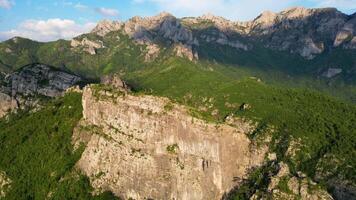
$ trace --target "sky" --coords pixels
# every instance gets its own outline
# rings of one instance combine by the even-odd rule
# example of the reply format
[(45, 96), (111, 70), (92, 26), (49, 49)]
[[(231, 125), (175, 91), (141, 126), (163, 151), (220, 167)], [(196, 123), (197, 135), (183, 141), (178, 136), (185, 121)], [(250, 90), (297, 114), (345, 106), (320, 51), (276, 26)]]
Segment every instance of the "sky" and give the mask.
[(19, 36), (28, 38), (39, 41), (53, 41), (59, 39), (69, 39), (86, 32), (90, 31), (98, 21), (105, 19), (124, 21), (134, 16), (152, 16), (164, 11), (169, 12), (178, 17), (191, 16), (198, 16), (209, 13), (227, 18), (231, 20), (245, 21), (253, 19), (266, 10), (277, 12), (290, 7), (301, 6), (309, 8), (330, 7), (334, 7), (347, 14), (351, 14), (356, 12), (356, 0), (0, 0), (0, 41), (6, 40), (15, 36)]

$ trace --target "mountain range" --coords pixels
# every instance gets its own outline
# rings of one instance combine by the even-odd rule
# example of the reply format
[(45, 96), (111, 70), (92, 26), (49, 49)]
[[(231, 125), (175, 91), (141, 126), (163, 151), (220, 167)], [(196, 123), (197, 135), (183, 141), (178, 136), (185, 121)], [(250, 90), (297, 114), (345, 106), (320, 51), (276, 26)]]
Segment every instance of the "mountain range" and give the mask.
[(164, 12), (152, 17), (134, 17), (124, 22), (106, 20), (99, 22), (92, 31), (69, 40), (42, 42), (16, 37), (0, 43), (0, 118), (0, 144), (3, 148), (0, 157), (0, 198), (13, 199), (113, 199), (118, 197), (125, 199), (350, 199), (356, 198), (356, 38), (356, 14), (348, 15), (333, 8), (310, 9), (295, 7), (276, 13), (266, 11), (251, 21), (243, 22), (233, 21), (209, 14), (198, 17), (177, 18)]

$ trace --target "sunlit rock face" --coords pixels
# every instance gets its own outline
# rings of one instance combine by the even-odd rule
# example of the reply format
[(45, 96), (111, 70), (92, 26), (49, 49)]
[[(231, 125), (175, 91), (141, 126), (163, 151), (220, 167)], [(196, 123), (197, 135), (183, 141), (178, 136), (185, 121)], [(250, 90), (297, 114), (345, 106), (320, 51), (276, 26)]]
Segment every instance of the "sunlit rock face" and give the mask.
[(254, 167), (260, 166), (263, 162), (267, 149), (264, 145), (258, 148), (247, 138), (249, 124), (245, 124), (241, 127), (234, 127), (224, 124), (214, 124), (192, 117), (184, 107), (171, 103), (168, 99), (144, 95), (136, 96), (129, 93), (104, 90), (92, 86), (84, 88), (83, 97), (83, 120), (75, 132), (73, 139), (77, 142), (86, 142), (86, 148), (77, 164), (78, 168), (89, 177), (94, 188), (98, 190), (109, 190), (122, 198), (145, 199), (220, 199), (226, 193), (239, 184), (239, 181), (246, 177), (249, 171)]
[[(262, 13), (253, 20), (245, 22), (227, 20), (221, 17), (208, 14), (198, 17), (188, 17), (180, 19), (168, 13), (164, 12), (152, 17), (134, 17), (125, 22), (113, 21), (102, 21), (96, 26), (92, 32), (100, 36), (104, 36), (109, 33), (115, 31), (119, 31), (127, 35), (136, 42), (147, 46), (146, 61), (152, 61), (162, 49), (173, 44), (173, 48), (179, 45), (189, 47), (188, 49), (199, 49), (203, 44), (229, 46), (236, 50), (253, 51), (256, 41), (266, 47), (275, 50), (284, 51), (302, 56), (306, 59), (312, 59), (321, 54), (327, 49), (340, 47), (346, 49), (356, 49), (356, 15), (347, 15), (334, 8), (325, 8), (309, 9), (301, 7), (293, 7), (277, 13), (266, 11)], [(196, 56), (184, 56), (195, 60), (199, 59), (198, 50), (194, 51), (188, 53)], [(91, 49), (90, 53), (95, 53)], [(182, 56), (178, 52), (177, 56)], [(165, 43), (162, 47), (162, 42)]]

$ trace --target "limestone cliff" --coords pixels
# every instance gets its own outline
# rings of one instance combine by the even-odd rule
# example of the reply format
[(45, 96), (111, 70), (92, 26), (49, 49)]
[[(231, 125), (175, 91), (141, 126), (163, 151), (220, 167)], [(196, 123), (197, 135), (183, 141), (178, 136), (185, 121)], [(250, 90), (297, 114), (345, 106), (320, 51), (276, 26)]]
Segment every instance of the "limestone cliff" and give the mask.
[(14, 72), (7, 75), (6, 76), (3, 81), (0, 82), (0, 118), (5, 115), (8, 111), (13, 110), (17, 108), (23, 108), (29, 106), (35, 106), (39, 100), (38, 96), (51, 97), (55, 97), (60, 96), (69, 88), (80, 83), (80, 82), (84, 80), (80, 77), (64, 70), (57, 69), (47, 65), (41, 64), (29, 64)]
[(219, 199), (232, 188), (238, 185), (240, 180), (246, 177), (251, 169), (259, 166), (263, 163), (267, 150), (266, 146), (257, 147), (248, 139), (248, 122), (240, 127), (235, 127), (225, 124), (219, 124), (209, 123), (191, 116), (188, 109), (183, 106), (178, 105), (165, 98), (143, 95), (133, 95), (121, 89), (114, 89), (110, 86), (101, 86), (93, 85), (85, 88), (83, 92), (83, 119), (74, 134), (73, 139), (77, 145), (83, 141), (86, 145), (85, 150), (77, 164), (78, 168), (89, 177), (94, 188), (98, 190), (110, 190), (115, 194), (126, 199)]

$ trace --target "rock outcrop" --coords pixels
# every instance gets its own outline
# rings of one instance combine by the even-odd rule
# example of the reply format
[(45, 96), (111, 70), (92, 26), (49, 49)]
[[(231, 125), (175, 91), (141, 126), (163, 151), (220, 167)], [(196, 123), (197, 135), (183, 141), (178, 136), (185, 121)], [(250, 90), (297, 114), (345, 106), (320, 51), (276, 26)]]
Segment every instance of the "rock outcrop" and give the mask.
[(343, 70), (340, 68), (329, 68), (321, 75), (327, 78), (332, 78), (340, 74), (340, 72), (341, 74)]
[[(279, 169), (277, 174), (271, 178), (270, 184), (268, 186), (268, 190), (272, 195), (272, 199), (281, 200), (292, 200), (296, 199), (307, 200), (333, 200), (332, 196), (326, 191), (319, 187), (316, 183), (309, 179), (302, 172), (297, 172), (298, 176), (291, 175), (288, 165), (282, 162), (283, 163), (279, 163)], [(256, 195), (254, 195), (252, 199), (256, 199)]]
[[(311, 59), (324, 51), (327, 45), (335, 40), (338, 31), (347, 21), (347, 15), (340, 12), (335, 9), (331, 9), (327, 8), (323, 9), (308, 9), (300, 7), (296, 7), (277, 13), (266, 12), (254, 20), (251, 24), (250, 30), (248, 34), (253, 38), (262, 39), (265, 46), (274, 49), (288, 51), (291, 53), (297, 53), (306, 58)], [(308, 26), (308, 32), (304, 31)]]
[(82, 78), (76, 75), (42, 64), (31, 64), (21, 68), (17, 71), (6, 76), (2, 86), (0, 84), (0, 117), (4, 116), (8, 111), (13, 110), (20, 107), (36, 104), (37, 100), (36, 96), (40, 95), (48, 97), (53, 97), (60, 96), (69, 88), (77, 84), (82, 81)]
[(121, 89), (117, 90), (109, 89), (105, 86), (92, 85), (84, 89), (83, 96), (83, 120), (75, 132), (73, 138), (76, 143), (85, 142), (86, 146), (81, 158), (77, 163), (77, 167), (90, 178), (91, 184), (98, 190), (110, 190), (115, 194), (126, 199), (219, 199), (232, 188), (238, 185), (240, 180), (246, 177), (251, 169), (259, 166), (263, 163), (267, 150), (266, 146), (257, 147), (248, 138), (245, 125), (243, 128), (235, 127), (225, 124), (217, 124), (209, 123), (191, 116), (185, 107), (175, 104), (165, 98), (125, 93)]
[[(83, 51), (84, 51), (92, 55), (94, 55), (96, 54), (98, 49), (104, 48), (102, 41), (92, 41), (85, 37), (82, 39), (72, 39), (71, 42), (71, 47), (73, 48), (77, 48), (79, 47), (83, 49)], [(106, 31), (102, 30), (98, 32), (98, 34), (106, 32), (107, 30), (105, 29)]]
[(16, 99), (12, 98), (10, 95), (3, 93), (0, 92), (0, 118), (1, 118), (7, 114), (8, 112), (17, 108), (18, 108), (18, 105)]
[(352, 49), (356, 49), (356, 15), (354, 14), (343, 26), (338, 32), (334, 42), (334, 46), (337, 47), (342, 45), (345, 48)]
[(11, 181), (6, 175), (4, 172), (0, 171), (0, 199), (1, 199), (5, 197), (6, 197), (6, 192), (10, 189), (11, 185)]
[(114, 21), (105, 20), (101, 21), (97, 24), (97, 26), (90, 32), (94, 33), (98, 34), (98, 35), (103, 37), (107, 34), (111, 32), (120, 30), (122, 25), (123, 24), (118, 21)]
[(9, 75), (5, 78), (5, 82), (7, 82), (8, 88), (10, 91), (12, 98), (19, 94), (25, 96), (36, 95), (38, 94), (50, 97), (61, 96), (65, 90), (83, 80), (80, 77), (70, 73), (56, 69), (47, 65), (41, 64), (32, 64), (26, 66), (15, 72)]

